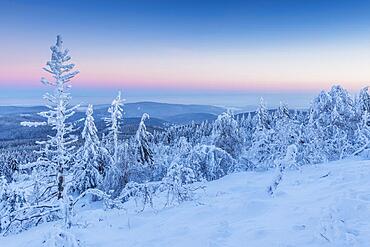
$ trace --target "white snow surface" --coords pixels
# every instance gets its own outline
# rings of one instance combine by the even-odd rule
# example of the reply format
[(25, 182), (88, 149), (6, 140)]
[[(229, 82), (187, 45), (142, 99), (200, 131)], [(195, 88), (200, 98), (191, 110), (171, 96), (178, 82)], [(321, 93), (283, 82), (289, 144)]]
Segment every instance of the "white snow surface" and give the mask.
[[(135, 247), (148, 246), (152, 247), (195, 246), (219, 247), (224, 246), (285, 246), (370, 246), (370, 161), (352, 159), (305, 167), (300, 170), (287, 170), (273, 197), (268, 195), (267, 188), (276, 176), (276, 171), (260, 172), (246, 172), (236, 173), (206, 184), (208, 188), (197, 192), (198, 199), (180, 205), (164, 208), (157, 205), (156, 210), (149, 208), (140, 213), (134, 203), (127, 203), (127, 210), (103, 210), (99, 204), (84, 207), (74, 219), (76, 224), (70, 230), (82, 246), (129, 246)], [(59, 223), (53, 221), (15, 235), (0, 238), (0, 246), (12, 247), (18, 246), (37, 247), (44, 246), (43, 242), (50, 233)]]

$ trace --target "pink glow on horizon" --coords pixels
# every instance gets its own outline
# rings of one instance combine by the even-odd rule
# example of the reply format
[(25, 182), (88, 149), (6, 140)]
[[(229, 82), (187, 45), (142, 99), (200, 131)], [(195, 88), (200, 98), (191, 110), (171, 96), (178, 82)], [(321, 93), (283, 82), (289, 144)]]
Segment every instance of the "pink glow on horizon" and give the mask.
[[(275, 91), (313, 91), (326, 89), (335, 84), (339, 84), (351, 91), (355, 91), (370, 84), (368, 83), (350, 82), (346, 81), (310, 82), (311, 81), (289, 82), (277, 81), (273, 82), (263, 81), (255, 81), (255, 82), (236, 80), (216, 80), (212, 81), (204, 80), (196, 80), (183, 81), (176, 78), (175, 80), (169, 79), (166, 80), (161, 78), (155, 80), (151, 80), (147, 78), (121, 77), (123, 78), (109, 78), (99, 75), (92, 77), (85, 76), (81, 72), (72, 82), (73, 87), (86, 88), (100, 88), (145, 89), (161, 89), (198, 90), (214, 90), (219, 91), (223, 90), (228, 91)], [(18, 87), (19, 86), (44, 87), (40, 81), (41, 76), (36, 74), (28, 77), (24, 75), (22, 78), (2, 76), (0, 74), (0, 86)]]
[[(368, 47), (356, 48), (348, 47), (320, 49), (316, 47), (297, 48), (283, 50), (250, 50), (246, 49), (217, 51), (199, 51), (174, 49), (159, 51), (143, 51), (139, 54), (128, 53), (124, 54), (115, 54), (104, 51), (99, 51), (93, 56), (90, 51), (76, 54), (71, 50), (72, 59), (76, 64), (81, 73), (73, 80), (72, 84), (77, 87), (111, 88), (170, 89), (199, 90), (286, 91), (313, 91), (327, 88), (334, 84), (340, 84), (352, 91), (368, 85), (370, 80), (370, 71), (368, 67), (370, 63), (370, 51)], [(13, 55), (9, 61), (0, 61), (0, 86), (29, 86), (36, 87), (41, 86), (40, 77), (47, 77), (47, 73), (41, 69), (49, 55), (47, 49), (41, 54), (28, 54), (25, 59), (21, 53)]]

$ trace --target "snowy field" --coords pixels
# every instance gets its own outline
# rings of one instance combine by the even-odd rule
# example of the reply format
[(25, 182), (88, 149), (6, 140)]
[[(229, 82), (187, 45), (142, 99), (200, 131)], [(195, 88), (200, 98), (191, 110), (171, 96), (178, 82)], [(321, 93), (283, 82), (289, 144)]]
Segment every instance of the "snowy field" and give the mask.
[[(225, 246), (370, 246), (370, 161), (356, 160), (347, 160), (312, 166), (304, 166), (301, 171), (287, 171), (273, 198), (266, 191), (268, 186), (276, 175), (275, 171), (263, 172), (248, 172), (236, 173), (206, 184), (207, 188), (198, 192), (198, 199), (168, 208), (157, 207), (155, 210), (148, 208), (141, 212), (133, 204), (127, 203), (127, 210), (102, 210), (97, 204), (92, 208), (86, 208), (74, 219), (76, 224), (71, 230), (82, 246), (149, 246), (153, 247), (182, 246), (208, 246), (212, 247)], [(13, 247), (41, 247), (46, 236), (59, 224), (53, 221), (19, 234), (0, 238), (0, 246)]]

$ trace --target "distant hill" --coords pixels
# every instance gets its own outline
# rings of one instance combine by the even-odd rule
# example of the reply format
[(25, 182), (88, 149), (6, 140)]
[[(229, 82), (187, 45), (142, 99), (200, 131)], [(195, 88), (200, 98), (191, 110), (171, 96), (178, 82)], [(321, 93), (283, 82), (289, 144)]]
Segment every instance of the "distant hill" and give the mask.
[(46, 110), (48, 109), (44, 106), (31, 106), (27, 107), (19, 106), (0, 106), (0, 115), (17, 114), (26, 114), (35, 113)]
[[(160, 130), (172, 124), (187, 124), (193, 121), (199, 123), (206, 120), (211, 121), (215, 120), (217, 115), (225, 111), (225, 108), (207, 105), (190, 105), (174, 104), (151, 102), (139, 102), (137, 103), (128, 103), (124, 105), (124, 118), (122, 124), (122, 136), (128, 136), (133, 135), (136, 131), (141, 117), (143, 113), (148, 113), (151, 118), (145, 122), (149, 131)], [(23, 121), (43, 121), (44, 119), (37, 115), (38, 112), (48, 110), (43, 106), (32, 106), (28, 107), (14, 106), (0, 106), (0, 148), (2, 145), (19, 144), (32, 143), (36, 140), (44, 139), (48, 134), (52, 134), (52, 130), (47, 126), (43, 126), (35, 128), (26, 127), (19, 125)], [(100, 134), (106, 132), (106, 125), (104, 120), (108, 115), (108, 111), (109, 105), (96, 105), (94, 108), (94, 114), (95, 122)], [(83, 121), (78, 121), (85, 117), (85, 111), (86, 107), (82, 105), (70, 120), (77, 123), (76, 127), (79, 132), (83, 125)]]
[[(157, 118), (165, 119), (172, 116), (183, 114), (201, 113), (205, 113), (217, 115), (225, 111), (225, 108), (208, 105), (194, 105), (162, 103), (152, 102), (138, 102), (136, 103), (128, 103), (124, 105), (125, 117), (141, 117), (143, 113), (147, 113), (151, 116)], [(108, 110), (109, 105), (99, 105), (94, 107), (95, 113), (100, 114), (106, 114), (107, 108)]]
[(217, 117), (218, 115), (207, 113), (189, 113), (185, 114), (180, 114), (172, 116), (166, 117), (165, 119), (169, 122), (176, 124), (189, 124), (193, 122), (198, 123), (200, 123), (206, 121), (213, 121), (218, 118)]

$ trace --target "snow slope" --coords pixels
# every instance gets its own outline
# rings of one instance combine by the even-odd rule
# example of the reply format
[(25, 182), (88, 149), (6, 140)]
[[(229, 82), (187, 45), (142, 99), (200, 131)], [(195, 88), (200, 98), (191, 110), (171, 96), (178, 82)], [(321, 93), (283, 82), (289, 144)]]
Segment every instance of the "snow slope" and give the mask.
[[(354, 160), (347, 160), (312, 166), (303, 167), (301, 171), (287, 171), (274, 197), (270, 197), (265, 191), (275, 175), (275, 171), (263, 172), (246, 172), (229, 175), (219, 180), (208, 183), (205, 191), (199, 191), (197, 200), (168, 208), (147, 209), (139, 213), (135, 212), (134, 204), (128, 204), (128, 210), (111, 210), (105, 211), (97, 207), (84, 210), (76, 219), (79, 226), (73, 226), (72, 231), (83, 246), (149, 246), (153, 247), (182, 246), (208, 246), (212, 247), (225, 246), (370, 246), (370, 161)], [(57, 223), (56, 222), (40, 226), (20, 234), (0, 238), (0, 246), (12, 247), (17, 246), (40, 247), (45, 236)]]

